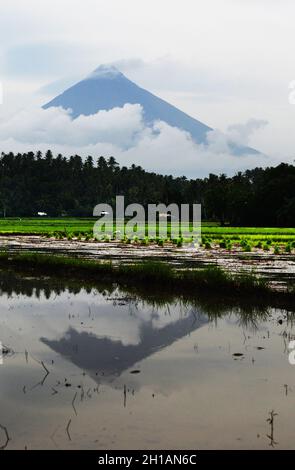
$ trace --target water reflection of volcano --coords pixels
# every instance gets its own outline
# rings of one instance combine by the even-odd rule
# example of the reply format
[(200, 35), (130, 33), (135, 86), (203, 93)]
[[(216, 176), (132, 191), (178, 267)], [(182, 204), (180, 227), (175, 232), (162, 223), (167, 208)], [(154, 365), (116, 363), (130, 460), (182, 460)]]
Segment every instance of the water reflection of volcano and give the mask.
[(142, 322), (139, 329), (139, 340), (138, 344), (125, 345), (119, 340), (115, 340), (109, 337), (100, 337), (87, 332), (79, 332), (73, 328), (69, 329), (60, 340), (52, 340), (45, 338), (41, 338), (41, 341), (47, 345), (53, 350), (66, 357), (77, 366), (81, 369), (110, 376), (114, 375), (119, 376), (125, 370), (130, 368), (140, 361), (148, 357), (157, 351), (165, 348), (208, 322), (206, 315), (198, 315), (192, 310), (186, 316), (168, 324), (160, 328), (156, 328), (151, 320)]

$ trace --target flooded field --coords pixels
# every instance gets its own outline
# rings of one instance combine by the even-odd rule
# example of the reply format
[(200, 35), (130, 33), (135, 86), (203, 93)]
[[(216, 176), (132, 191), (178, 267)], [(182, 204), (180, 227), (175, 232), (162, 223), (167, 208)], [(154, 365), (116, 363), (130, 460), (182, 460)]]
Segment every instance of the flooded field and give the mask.
[(282, 310), (246, 308), (240, 306), (228, 308), (218, 299), (188, 303), (179, 300), (168, 303), (156, 298), (139, 298), (119, 290), (114, 286), (99, 286), (95, 289), (72, 285), (63, 285), (61, 280), (24, 278), (11, 272), (0, 272), (0, 337), (3, 347), (3, 363), (0, 367), (0, 436), (0, 445), (10, 449), (233, 449), (294, 448), (295, 424), (295, 367), (288, 362), (288, 343), (294, 337), (293, 312)]
[(200, 267), (215, 264), (231, 272), (249, 272), (253, 271), (267, 279), (273, 288), (283, 290), (295, 283), (295, 255), (283, 253), (275, 254), (258, 250), (251, 252), (243, 252), (239, 250), (229, 251), (225, 249), (215, 249), (207, 250), (203, 248), (196, 249), (189, 246), (178, 248), (172, 245), (168, 245), (161, 247), (155, 244), (147, 246), (123, 244), (117, 241), (107, 242), (89, 242), (73, 240), (72, 241), (48, 239), (40, 236), (16, 235), (7, 236), (3, 235), (0, 238), (0, 248), (12, 253), (33, 252), (46, 254), (50, 253), (70, 256), (74, 256), (102, 261), (112, 261), (112, 263), (132, 263), (144, 260), (152, 260), (163, 261), (180, 268), (187, 267)]

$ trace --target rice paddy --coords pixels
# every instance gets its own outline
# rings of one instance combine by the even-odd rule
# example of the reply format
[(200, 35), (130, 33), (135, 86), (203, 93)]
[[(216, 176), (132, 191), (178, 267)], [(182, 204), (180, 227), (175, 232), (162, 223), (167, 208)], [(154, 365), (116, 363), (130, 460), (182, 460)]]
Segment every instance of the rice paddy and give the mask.
[[(255, 251), (262, 251), (277, 254), (284, 253), (289, 254), (295, 252), (295, 228), (261, 227), (237, 227), (221, 226), (213, 222), (203, 222), (201, 232), (201, 246), (205, 249), (221, 249), (229, 251), (237, 250), (246, 252)], [(96, 219), (92, 218), (8, 218), (0, 220), (0, 235), (39, 235), (47, 238), (88, 241), (96, 240), (93, 234), (93, 227)], [(143, 245), (156, 244), (160, 246), (171, 244), (179, 248), (193, 239), (180, 237), (174, 238), (170, 236), (172, 224), (168, 222), (168, 236), (162, 237), (158, 230), (158, 225), (153, 226), (143, 223), (139, 229), (145, 230), (146, 237), (142, 238), (138, 237), (136, 231), (132, 237), (124, 237), (124, 221), (118, 224), (106, 226), (106, 233), (102, 240), (111, 242), (115, 236), (120, 239), (122, 243)], [(151, 231), (156, 233), (156, 236), (150, 236)]]

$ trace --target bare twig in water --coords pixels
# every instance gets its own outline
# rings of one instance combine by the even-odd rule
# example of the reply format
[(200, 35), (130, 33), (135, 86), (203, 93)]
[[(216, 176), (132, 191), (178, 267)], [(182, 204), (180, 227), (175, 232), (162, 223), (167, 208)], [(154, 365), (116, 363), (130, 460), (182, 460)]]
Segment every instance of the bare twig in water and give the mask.
[(70, 435), (69, 430), (71, 423), (71, 418), (68, 423), (66, 428), (66, 432), (70, 441), (72, 440)]
[(126, 385), (124, 385), (124, 409), (126, 406)]
[(268, 414), (270, 415), (267, 421), (270, 425), (271, 428), (270, 435), (267, 435), (267, 436), (270, 440), (270, 446), (274, 447), (274, 445), (278, 444), (274, 439), (274, 417), (278, 415), (278, 414), (273, 411), (275, 410), (273, 410)]
[(32, 356), (31, 356), (34, 360), (42, 366), (45, 371), (45, 374), (42, 380), (34, 385), (31, 389), (33, 389), (37, 387), (39, 385), (43, 386), (45, 382), (46, 379), (50, 373), (50, 372), (45, 365), (43, 361), (40, 361), (35, 358)]
[(40, 362), (40, 363), (48, 375), (50, 373), (48, 369), (46, 367), (43, 361)]
[(56, 442), (55, 441), (54, 437), (60, 426), (58, 426), (51, 435), (50, 438), (56, 447), (58, 448), (58, 446)]
[(25, 350), (25, 358), (27, 364), (28, 362), (28, 352), (29, 351)]
[(0, 428), (4, 431), (6, 440), (2, 446), (0, 446), (0, 450), (4, 450), (7, 446), (10, 439), (7, 428), (4, 426), (0, 424)]
[(77, 413), (74, 403), (77, 396), (77, 392), (76, 392), (73, 398), (72, 402), (72, 406), (74, 410), (76, 417), (77, 415)]
[(81, 395), (80, 400), (83, 401), (85, 392), (84, 393), (84, 388), (82, 384), (81, 386)]

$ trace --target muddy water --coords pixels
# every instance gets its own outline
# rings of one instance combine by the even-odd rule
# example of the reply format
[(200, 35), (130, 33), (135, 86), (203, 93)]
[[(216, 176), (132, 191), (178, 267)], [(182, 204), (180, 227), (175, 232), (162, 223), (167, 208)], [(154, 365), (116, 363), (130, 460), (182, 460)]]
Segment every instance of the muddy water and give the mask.
[[(0, 367), (0, 424), (6, 427), (10, 438), (7, 449), (157, 449), (201, 449), (216, 448), (220, 449), (269, 448), (294, 448), (295, 426), (295, 366), (289, 365), (287, 344), (295, 332), (291, 312), (269, 310), (265, 311), (219, 308), (217, 299), (211, 303), (190, 305), (177, 301), (170, 304), (148, 299), (138, 299), (118, 290), (114, 287), (91, 289), (65, 287), (50, 279), (41, 280), (14, 278), (14, 274), (0, 273), (0, 338), (4, 346), (3, 363)], [(278, 414), (274, 416), (273, 433), (268, 419), (272, 410)], [(0, 429), (0, 446), (5, 442), (5, 433)]]

